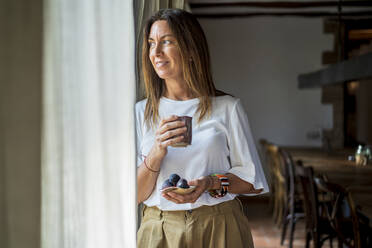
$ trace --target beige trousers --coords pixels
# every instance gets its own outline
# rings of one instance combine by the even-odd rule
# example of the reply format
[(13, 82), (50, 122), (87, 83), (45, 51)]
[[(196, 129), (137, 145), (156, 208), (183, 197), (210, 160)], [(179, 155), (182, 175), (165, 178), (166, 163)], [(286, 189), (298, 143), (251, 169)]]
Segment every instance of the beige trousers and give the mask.
[(253, 248), (253, 241), (247, 219), (243, 212), (241, 202), (237, 199), (236, 199), (212, 206), (205, 206), (189, 211), (162, 211), (155, 207), (148, 207), (144, 206), (142, 214), (142, 222), (138, 231), (137, 240), (137, 247), (140, 248), (244, 248)]

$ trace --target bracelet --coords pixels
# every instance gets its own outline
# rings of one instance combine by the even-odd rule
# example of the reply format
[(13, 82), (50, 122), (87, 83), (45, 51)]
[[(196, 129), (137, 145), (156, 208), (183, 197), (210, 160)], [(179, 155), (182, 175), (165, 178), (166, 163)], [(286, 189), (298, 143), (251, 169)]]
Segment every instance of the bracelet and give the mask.
[(147, 157), (143, 155), (142, 155), (144, 158), (144, 163), (146, 168), (150, 171), (156, 173), (158, 173), (160, 170), (157, 171), (152, 169), (147, 165), (146, 160)]
[(228, 193), (229, 182), (227, 176), (222, 174), (211, 174), (212, 177), (218, 177), (218, 180), (219, 178), (221, 184), (221, 188), (216, 190), (210, 190), (208, 191), (211, 196), (215, 198), (220, 198), (224, 196)]

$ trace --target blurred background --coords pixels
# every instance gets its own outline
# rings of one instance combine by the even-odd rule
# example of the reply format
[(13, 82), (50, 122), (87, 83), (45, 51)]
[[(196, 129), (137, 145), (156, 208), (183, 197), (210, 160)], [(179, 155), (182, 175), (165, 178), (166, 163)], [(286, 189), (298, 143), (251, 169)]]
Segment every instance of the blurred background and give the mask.
[(338, 74), (323, 84), (319, 78), (312, 78), (312, 82), (299, 87), (299, 76), (320, 70), (338, 62), (371, 52), (372, 48), (370, 33), (371, 23), (369, 1), (343, 1), (339, 2), (311, 1), (290, 1), (286, 2), (274, 1), (225, 1), (223, 5), (219, 1), (191, 0), (190, 5), (193, 12), (198, 16), (207, 36), (210, 46), (214, 74), (217, 86), (243, 99), (256, 139), (266, 138), (283, 145), (310, 146), (324, 146), (323, 138), (328, 140), (333, 147), (355, 146), (358, 142), (371, 143), (371, 130), (366, 127), (372, 126), (370, 109), (371, 103), (366, 100), (371, 92), (367, 77), (342, 80)]

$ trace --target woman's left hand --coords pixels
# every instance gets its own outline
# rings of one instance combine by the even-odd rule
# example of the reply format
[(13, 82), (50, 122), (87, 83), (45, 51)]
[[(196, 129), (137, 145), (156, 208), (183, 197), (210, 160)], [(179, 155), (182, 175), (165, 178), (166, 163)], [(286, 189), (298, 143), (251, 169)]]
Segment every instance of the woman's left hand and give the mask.
[(161, 195), (168, 200), (178, 204), (189, 203), (195, 203), (196, 201), (200, 196), (202, 194), (209, 189), (211, 185), (211, 181), (209, 177), (204, 176), (197, 179), (189, 181), (189, 185), (192, 186), (196, 186), (195, 190), (191, 193), (183, 195), (172, 192), (164, 193)]

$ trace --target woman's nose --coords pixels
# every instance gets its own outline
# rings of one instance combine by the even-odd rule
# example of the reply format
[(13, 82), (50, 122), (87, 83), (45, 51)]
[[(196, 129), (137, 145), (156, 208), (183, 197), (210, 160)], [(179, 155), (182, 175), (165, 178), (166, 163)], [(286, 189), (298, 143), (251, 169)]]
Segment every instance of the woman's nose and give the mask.
[(155, 55), (160, 55), (162, 52), (162, 47), (160, 43), (158, 43), (157, 45), (156, 43), (155, 50)]

